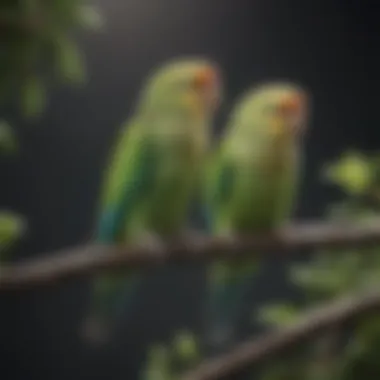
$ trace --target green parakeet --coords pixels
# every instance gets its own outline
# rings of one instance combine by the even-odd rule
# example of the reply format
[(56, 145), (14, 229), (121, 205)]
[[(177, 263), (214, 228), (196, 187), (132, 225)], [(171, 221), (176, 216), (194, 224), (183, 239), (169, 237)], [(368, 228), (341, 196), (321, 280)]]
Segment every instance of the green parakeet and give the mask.
[[(165, 64), (152, 74), (141, 91), (135, 112), (122, 129), (106, 175), (101, 201), (96, 236), (96, 240), (101, 243), (150, 245), (159, 243), (159, 238), (163, 239), (181, 236), (184, 231), (189, 205), (200, 180), (201, 168), (208, 149), (211, 122), (220, 100), (221, 78), (219, 69), (215, 64), (200, 58), (187, 59), (183, 58)], [(85, 324), (85, 335), (90, 338), (102, 335), (121, 313), (121, 306), (127, 312), (131, 310), (138, 286), (141, 281), (141, 275), (134, 273), (122, 274), (104, 275), (95, 279), (94, 291), (89, 318)]]
[[(298, 179), (300, 174), (301, 152), (301, 138), (306, 127), (308, 108), (308, 97), (304, 91), (291, 83), (278, 83), (266, 83), (247, 92), (238, 102), (228, 121), (227, 128), (212, 156), (205, 181), (206, 198), (205, 203), (209, 228), (214, 235), (218, 236), (246, 235), (271, 231), (286, 221), (291, 215), (296, 193)], [(229, 263), (218, 261), (212, 265), (208, 274), (207, 321), (206, 331), (208, 344), (216, 348), (228, 344), (234, 337), (237, 320), (245, 301), (246, 292), (257, 268), (257, 260), (245, 260), (238, 263)]]

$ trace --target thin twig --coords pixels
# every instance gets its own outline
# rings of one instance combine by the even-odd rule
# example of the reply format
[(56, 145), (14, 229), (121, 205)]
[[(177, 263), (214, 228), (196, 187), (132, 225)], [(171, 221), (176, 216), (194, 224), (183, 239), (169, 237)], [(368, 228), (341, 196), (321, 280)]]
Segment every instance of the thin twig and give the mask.
[(290, 349), (321, 332), (335, 325), (341, 325), (365, 313), (380, 309), (380, 290), (372, 291), (345, 297), (339, 300), (318, 308), (312, 311), (292, 326), (273, 332), (258, 339), (254, 339), (242, 344), (230, 352), (215, 359), (207, 361), (194, 370), (187, 373), (180, 380), (215, 380), (232, 379), (245, 370), (258, 363), (272, 358), (285, 351)]
[[(221, 258), (232, 260), (242, 259), (253, 254), (274, 253), (309, 248), (334, 247), (380, 244), (380, 219), (374, 219), (370, 223), (352, 224), (340, 224), (304, 223), (287, 227), (273, 234), (247, 237), (225, 238), (209, 238), (199, 236), (175, 243), (158, 245), (150, 248), (94, 245), (90, 245), (53, 252), (46, 254), (42, 257), (18, 264), (0, 267), (0, 291), (22, 288), (53, 283), (70, 278), (76, 278), (86, 275), (91, 275), (104, 271), (126, 269), (141, 269), (174, 263), (193, 263), (203, 261), (209, 261)], [(283, 258), (287, 256), (277, 255)]]

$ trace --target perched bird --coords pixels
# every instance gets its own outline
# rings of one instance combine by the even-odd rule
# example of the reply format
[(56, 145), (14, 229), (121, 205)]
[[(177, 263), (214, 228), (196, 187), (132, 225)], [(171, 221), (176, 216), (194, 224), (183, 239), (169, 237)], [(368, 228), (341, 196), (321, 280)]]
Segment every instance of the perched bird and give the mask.
[[(248, 91), (240, 100), (231, 115), (225, 132), (213, 153), (207, 171), (205, 183), (205, 207), (209, 228), (213, 235), (228, 237), (273, 231), (291, 216), (300, 174), (300, 165), (302, 161), (301, 138), (305, 130), (308, 117), (308, 97), (305, 91), (293, 84), (277, 82), (264, 84)], [(245, 296), (257, 268), (257, 260), (244, 260), (234, 264), (219, 260), (212, 264), (208, 273), (207, 319), (206, 340), (211, 347), (217, 349), (231, 343), (234, 338), (237, 319), (244, 304)]]
[[(152, 246), (159, 243), (161, 239), (181, 236), (185, 230), (189, 205), (200, 180), (201, 170), (211, 135), (210, 127), (221, 97), (221, 72), (216, 64), (201, 58), (183, 58), (169, 62), (158, 69), (150, 76), (140, 94), (137, 106), (132, 116), (125, 124), (118, 139), (106, 175), (102, 194), (95, 238), (97, 242), (109, 244)], [(142, 276), (136, 273), (120, 274), (98, 276), (95, 280), (89, 315), (84, 324), (84, 333), (87, 338), (104, 341), (109, 333), (110, 327), (121, 314), (122, 310), (130, 311)]]

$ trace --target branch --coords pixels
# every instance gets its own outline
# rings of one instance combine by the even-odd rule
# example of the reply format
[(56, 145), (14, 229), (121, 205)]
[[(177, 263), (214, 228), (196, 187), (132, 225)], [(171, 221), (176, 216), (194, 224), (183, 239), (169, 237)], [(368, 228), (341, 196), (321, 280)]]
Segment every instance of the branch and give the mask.
[(15, 289), (53, 283), (60, 281), (111, 270), (116, 271), (122, 269), (144, 269), (172, 263), (176, 264), (209, 261), (221, 258), (229, 260), (237, 260), (252, 257), (252, 253), (279, 253), (279, 251), (288, 251), (309, 248), (360, 246), (380, 243), (380, 218), (365, 223), (357, 224), (337, 224), (305, 223), (284, 228), (273, 234), (263, 234), (258, 236), (229, 238), (208, 238), (199, 236), (180, 241), (148, 247), (90, 245), (48, 253), (42, 257), (18, 264), (11, 265), (0, 268), (0, 291)]
[(272, 358), (277, 355), (286, 351), (300, 343), (335, 325), (341, 325), (365, 313), (380, 309), (380, 291), (369, 291), (369, 292), (348, 296), (324, 306), (320, 307), (309, 313), (295, 324), (287, 328), (281, 329), (260, 338), (244, 343), (230, 352), (215, 359), (208, 361), (201, 365), (196, 369), (185, 374), (181, 380), (215, 380), (232, 379), (240, 373), (255, 364)]

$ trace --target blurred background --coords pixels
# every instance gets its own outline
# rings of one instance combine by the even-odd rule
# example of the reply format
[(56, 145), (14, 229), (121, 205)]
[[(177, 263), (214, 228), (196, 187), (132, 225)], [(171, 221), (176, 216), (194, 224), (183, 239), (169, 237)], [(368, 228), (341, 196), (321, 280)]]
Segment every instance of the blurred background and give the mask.
[[(83, 243), (90, 237), (103, 166), (117, 132), (133, 106), (136, 94), (147, 72), (164, 61), (180, 55), (207, 55), (220, 63), (226, 77), (226, 99), (220, 116), (215, 126), (216, 133), (221, 130), (224, 118), (237, 95), (251, 84), (273, 79), (286, 79), (298, 82), (311, 92), (313, 99), (312, 124), (305, 143), (306, 168), (297, 210), (297, 218), (317, 218), (322, 216), (325, 205), (340, 196), (337, 191), (320, 183), (319, 172), (323, 164), (350, 147), (368, 150), (378, 148), (380, 115), (379, 110), (380, 59), (378, 54), (380, 38), (379, 15), (370, 1), (321, 0), (317, 1), (291, 0), (159, 0), (97, 0), (107, 22), (106, 30), (96, 34), (79, 35), (78, 39), (86, 57), (89, 82), (83, 89), (58, 87), (52, 92), (49, 105), (41, 120), (32, 126), (26, 125), (16, 112), (10, 110), (5, 114), (15, 127), (21, 145), (20, 154), (14, 159), (1, 161), (2, 185), (0, 191), (2, 206), (24, 214), (32, 225), (28, 235), (18, 246), (15, 255), (16, 260)], [(104, 352), (96, 353), (85, 348), (76, 334), (84, 312), (88, 289), (88, 281), (74, 281), (54, 287), (0, 296), (0, 370), (2, 379), (54, 380), (105, 379), (135, 379), (145, 354), (146, 346), (153, 341), (167, 339), (176, 327), (198, 328), (200, 324), (199, 310), (203, 288), (202, 266), (161, 269), (149, 279), (141, 292), (140, 302), (130, 325), (124, 326)], [(283, 262), (266, 262), (266, 264), (252, 291), (252, 306), (269, 299), (280, 299), (294, 294), (293, 288), (285, 281)], [(242, 312), (242, 331), (247, 322)]]

